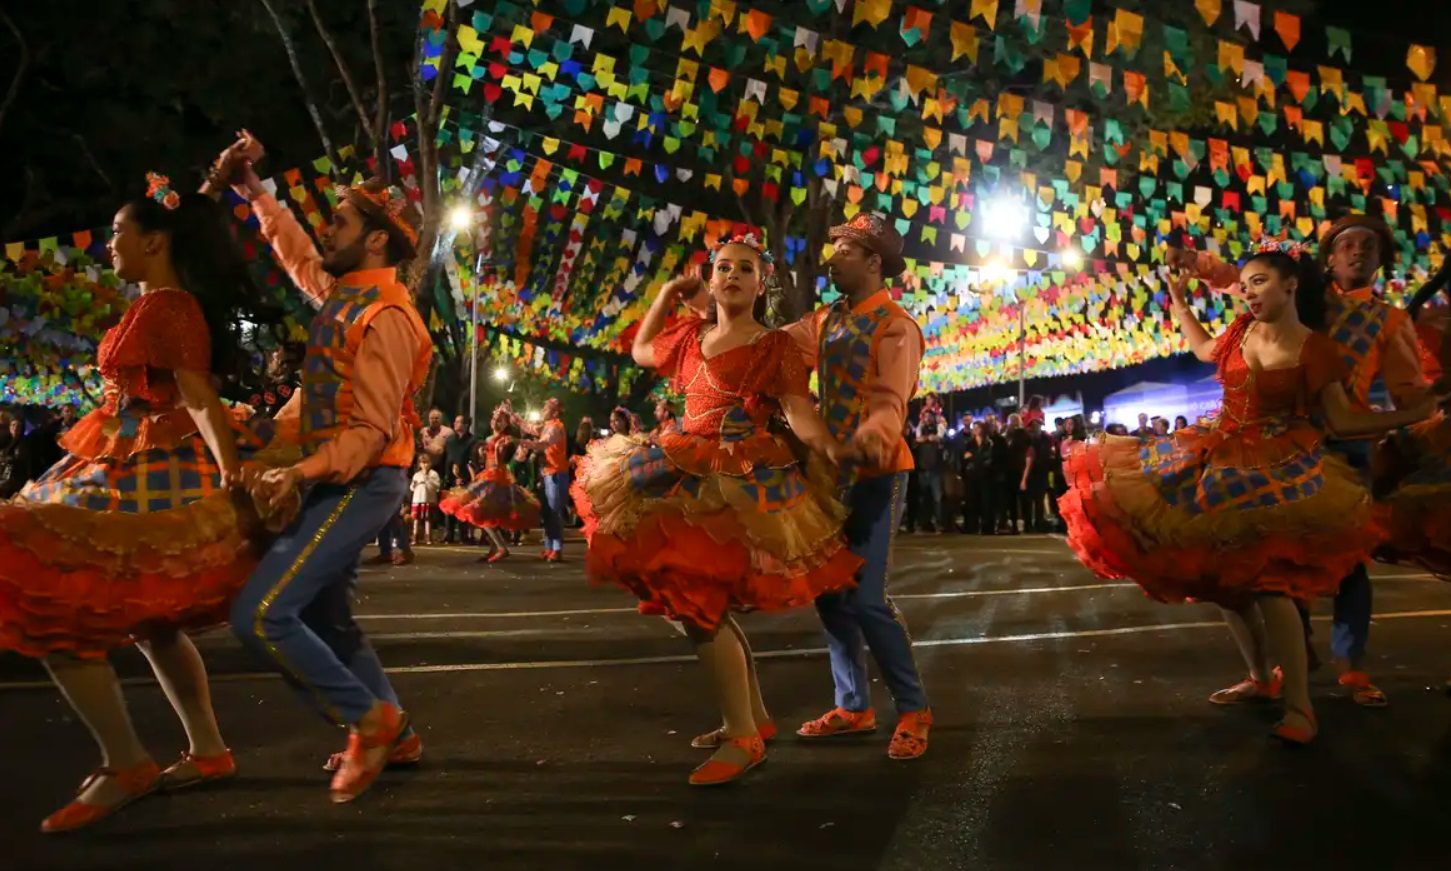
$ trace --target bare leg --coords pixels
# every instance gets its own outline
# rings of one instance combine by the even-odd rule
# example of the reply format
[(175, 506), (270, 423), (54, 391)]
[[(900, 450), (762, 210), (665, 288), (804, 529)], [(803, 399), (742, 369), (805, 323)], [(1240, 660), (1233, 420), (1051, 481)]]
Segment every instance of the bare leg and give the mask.
[[(62, 655), (54, 655), (44, 659), (47, 669), (69, 703), (89, 729), (101, 752), (103, 766), (112, 769), (126, 769), (147, 762), (149, 755), (136, 733), (125, 704), (118, 678), (108, 660), (84, 660)], [(115, 804), (125, 798), (126, 794), (112, 777), (95, 778), (79, 798), (89, 803), (105, 805)]]
[(1283, 672), (1283, 695), (1287, 718), (1299, 717), (1298, 725), (1310, 726), (1314, 716), (1308, 690), (1308, 673), (1303, 626), (1292, 599), (1284, 596), (1260, 596), (1258, 602), (1274, 652)]
[(190, 638), (182, 632), (173, 632), (156, 636), (138, 645), (149, 661), (164, 692), (184, 726), (189, 742), (189, 752), (195, 756), (217, 756), (228, 750), (220, 733), (211, 701), (208, 678), (201, 655)]
[(766, 707), (760, 687), (756, 665), (749, 642), (742, 629), (732, 616), (728, 616), (722, 624), (722, 628), (727, 629), (734, 634), (744, 653), (747, 668), (753, 721), (758, 727), (771, 719)]
[(1255, 604), (1250, 604), (1242, 609), (1236, 610), (1221, 608), (1226, 623), (1245, 661), (1251, 677), (1256, 681), (1263, 683), (1269, 680), (1268, 646), (1264, 621), (1259, 609)]

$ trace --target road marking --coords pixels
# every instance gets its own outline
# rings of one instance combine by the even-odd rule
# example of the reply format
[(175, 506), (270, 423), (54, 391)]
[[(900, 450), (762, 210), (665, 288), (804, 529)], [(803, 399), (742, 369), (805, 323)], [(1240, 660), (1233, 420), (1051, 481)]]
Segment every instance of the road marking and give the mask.
[[(388, 674), (431, 674), (438, 673), (612, 667), (617, 666), (690, 663), (697, 661), (694, 655), (663, 656), (578, 660), (561, 660), (404, 666), (385, 669)], [(1223, 628), (1221, 620), (1100, 629), (934, 639), (913, 642), (916, 647), (953, 647), (1005, 643), (1018, 643), (1120, 636), (1197, 629)], [(782, 659), (824, 655), (828, 650), (822, 646), (809, 648), (756, 651), (757, 659)], [(1373, 621), (1386, 620), (1451, 617), (1451, 609), (1393, 612), (1374, 615)], [(239, 682), (272, 679), (279, 675), (269, 672), (214, 675), (211, 682)], [(50, 681), (17, 681), (0, 683), (0, 692), (53, 688)], [(129, 678), (122, 681), (122, 685), (145, 685), (156, 683), (152, 678)], [(1328, 622), (1331, 618), (1327, 616), (1311, 618), (1316, 622)]]

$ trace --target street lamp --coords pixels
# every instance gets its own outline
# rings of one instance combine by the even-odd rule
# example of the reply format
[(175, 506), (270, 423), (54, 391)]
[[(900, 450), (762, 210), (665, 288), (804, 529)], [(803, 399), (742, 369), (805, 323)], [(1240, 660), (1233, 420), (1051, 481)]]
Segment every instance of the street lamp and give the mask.
[(1081, 268), (1083, 264), (1083, 256), (1077, 249), (1069, 248), (1062, 251), (1060, 257), (1062, 265), (1067, 269), (1076, 270)]
[(448, 218), (449, 227), (460, 234), (470, 229), (474, 222), (474, 214), (472, 209), (467, 205), (461, 203), (449, 209)]
[(508, 380), (510, 373), (508, 368), (501, 365), (494, 369), (493, 374), (493, 378), (496, 383), (504, 383)]
[(987, 201), (983, 211), (985, 234), (1002, 239), (1018, 238), (1026, 229), (1030, 220), (1027, 208), (1020, 198), (1007, 195), (998, 195)]

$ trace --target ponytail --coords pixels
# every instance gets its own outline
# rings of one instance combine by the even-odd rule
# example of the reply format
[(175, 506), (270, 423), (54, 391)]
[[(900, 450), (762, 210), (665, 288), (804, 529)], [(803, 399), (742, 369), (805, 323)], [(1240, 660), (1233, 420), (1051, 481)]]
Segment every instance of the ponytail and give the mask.
[(249, 395), (260, 380), (261, 354), (256, 345), (256, 336), (244, 335), (243, 320), (274, 333), (279, 341), (283, 310), (260, 301), (261, 293), (249, 271), (221, 205), (200, 193), (182, 194), (175, 208), (168, 208), (149, 196), (130, 201), (127, 212), (144, 232), (165, 232), (170, 238), (170, 260), (183, 288), (196, 298), (206, 320), (211, 342), (211, 372), (220, 379), (222, 395), (236, 400)]

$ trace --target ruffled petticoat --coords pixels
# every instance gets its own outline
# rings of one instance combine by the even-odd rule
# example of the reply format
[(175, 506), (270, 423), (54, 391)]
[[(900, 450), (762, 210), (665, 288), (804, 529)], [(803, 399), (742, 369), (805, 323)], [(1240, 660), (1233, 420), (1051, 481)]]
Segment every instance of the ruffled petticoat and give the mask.
[(743, 410), (728, 412), (721, 438), (666, 432), (654, 442), (619, 435), (593, 444), (579, 463), (572, 493), (590, 543), (586, 570), (594, 583), (613, 583), (631, 590), (639, 599), (641, 613), (661, 615), (713, 631), (730, 611), (781, 610), (810, 604), (823, 593), (849, 588), (862, 561), (848, 550), (841, 529), (847, 512), (835, 497), (835, 479), (827, 464), (811, 460), (803, 467), (787, 441), (752, 423)]
[(1413, 564), (1435, 574), (1443, 580), (1451, 580), (1451, 458), (1451, 419), (1441, 410), (1431, 418), (1387, 439), (1377, 448), (1374, 463), (1375, 491), (1387, 513), (1388, 538), (1375, 555), (1386, 562)]
[(1279, 593), (1303, 600), (1335, 593), (1340, 581), (1385, 538), (1381, 517), (1355, 472), (1339, 458), (1323, 449), (1319, 432), (1307, 423), (1271, 423), (1231, 432), (1201, 424), (1143, 442), (1133, 437), (1106, 436), (1096, 442), (1066, 444), (1064, 466), (1070, 490), (1059, 501), (1070, 544), (1081, 561), (1101, 577), (1133, 579), (1153, 598), (1168, 602), (1200, 600), (1238, 608), (1257, 593)]
[(526, 531), (540, 526), (540, 504), (533, 494), (514, 483), (513, 477), (506, 469), (496, 468), (487, 470), (466, 488), (455, 488), (447, 493), (440, 502), (440, 511), (479, 528), (492, 528), (513, 531)]
[[(174, 419), (147, 426), (138, 412), (124, 411), (115, 416), (94, 413), (76, 425), (63, 444), (71, 452), (9, 502), (0, 503), (0, 648), (33, 657), (59, 653), (92, 659), (158, 631), (200, 629), (225, 623), (230, 604), (253, 570), (266, 531), (248, 497), (222, 489), (219, 470), (194, 427), (177, 429)], [(278, 444), (262, 450), (270, 428), (236, 423), (234, 430), (243, 459), (277, 466), (291, 460), (297, 449)]]

